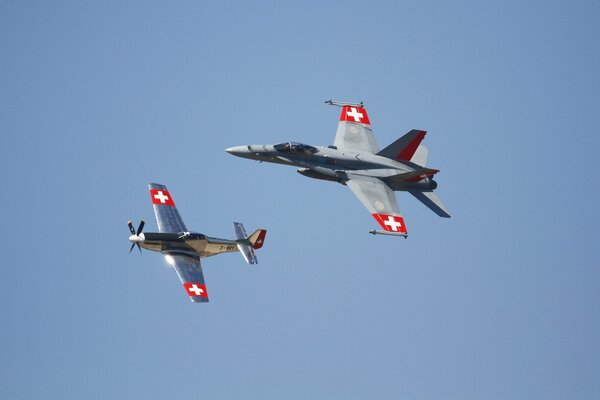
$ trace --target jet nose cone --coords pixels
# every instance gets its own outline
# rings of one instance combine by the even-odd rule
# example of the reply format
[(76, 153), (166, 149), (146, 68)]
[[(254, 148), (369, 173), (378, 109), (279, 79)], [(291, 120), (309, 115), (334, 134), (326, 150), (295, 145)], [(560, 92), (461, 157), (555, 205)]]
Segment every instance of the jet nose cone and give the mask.
[(236, 146), (225, 149), (225, 151), (230, 154), (235, 155), (240, 155), (248, 152), (248, 146)]

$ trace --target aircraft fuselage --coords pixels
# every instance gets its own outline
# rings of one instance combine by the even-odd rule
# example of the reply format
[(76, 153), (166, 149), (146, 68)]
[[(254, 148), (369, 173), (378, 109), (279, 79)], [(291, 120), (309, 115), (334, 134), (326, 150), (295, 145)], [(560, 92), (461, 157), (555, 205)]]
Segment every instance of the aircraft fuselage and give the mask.
[(402, 178), (402, 174), (406, 174), (420, 170), (422, 167), (408, 161), (399, 161), (369, 153), (344, 150), (340, 150), (332, 146), (328, 147), (315, 147), (298, 143), (291, 142), (277, 145), (256, 145), (238, 146), (225, 149), (229, 153), (239, 157), (251, 159), (262, 162), (267, 162), (300, 167), (297, 172), (311, 178), (338, 182), (344, 184), (348, 173), (376, 177), (386, 182), (392, 190), (399, 191), (417, 188), (424, 190), (434, 190), (438, 185), (433, 179), (427, 178), (406, 180)]
[(195, 255), (199, 257), (207, 257), (216, 255), (222, 253), (239, 251), (236, 241), (209, 237), (203, 234), (190, 232), (172, 233), (162, 233), (149, 232), (142, 233), (138, 236), (133, 235), (130, 240), (139, 242), (140, 246), (148, 250), (164, 253), (174, 254), (179, 252), (188, 255)]

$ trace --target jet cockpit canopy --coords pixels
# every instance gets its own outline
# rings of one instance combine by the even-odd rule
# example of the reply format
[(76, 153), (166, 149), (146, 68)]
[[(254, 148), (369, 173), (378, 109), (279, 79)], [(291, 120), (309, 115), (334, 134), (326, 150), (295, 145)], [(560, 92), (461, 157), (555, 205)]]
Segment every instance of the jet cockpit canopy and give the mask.
[(312, 146), (296, 142), (288, 142), (275, 145), (274, 146), (275, 149), (284, 153), (305, 154), (310, 154), (315, 153), (319, 150), (317, 148)]

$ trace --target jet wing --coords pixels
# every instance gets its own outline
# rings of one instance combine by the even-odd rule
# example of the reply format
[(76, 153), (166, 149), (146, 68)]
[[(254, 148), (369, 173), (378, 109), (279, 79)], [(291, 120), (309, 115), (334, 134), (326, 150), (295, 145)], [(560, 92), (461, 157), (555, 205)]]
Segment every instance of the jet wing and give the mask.
[(407, 230), (403, 218), (399, 212), (397, 201), (394, 193), (384, 182), (377, 178), (365, 176), (350, 174), (348, 174), (349, 179), (345, 183), (373, 216), (384, 230), (393, 233), (401, 235), (407, 235)]
[(176, 207), (172, 197), (165, 186), (160, 184), (152, 183), (148, 185), (158, 228), (160, 233), (170, 233), (187, 232), (187, 229)]
[(372, 131), (370, 121), (367, 112), (365, 108), (357, 105), (343, 105), (334, 142), (334, 146), (341, 150), (351, 150), (359, 152), (367, 152), (375, 154), (380, 150)]
[(175, 270), (183, 286), (191, 301), (195, 303), (203, 303), (209, 301), (208, 294), (201, 267), (199, 258), (196, 258), (185, 255), (177, 254), (167, 254), (165, 257)]

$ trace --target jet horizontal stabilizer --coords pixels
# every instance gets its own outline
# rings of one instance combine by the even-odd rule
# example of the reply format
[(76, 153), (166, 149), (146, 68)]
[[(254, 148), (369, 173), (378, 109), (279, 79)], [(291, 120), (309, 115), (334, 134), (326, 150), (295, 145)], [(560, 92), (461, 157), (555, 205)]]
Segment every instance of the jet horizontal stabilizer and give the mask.
[(423, 191), (409, 190), (409, 192), (426, 206), (434, 212), (440, 217), (449, 218), (451, 217), (446, 207), (438, 197), (433, 191)]

